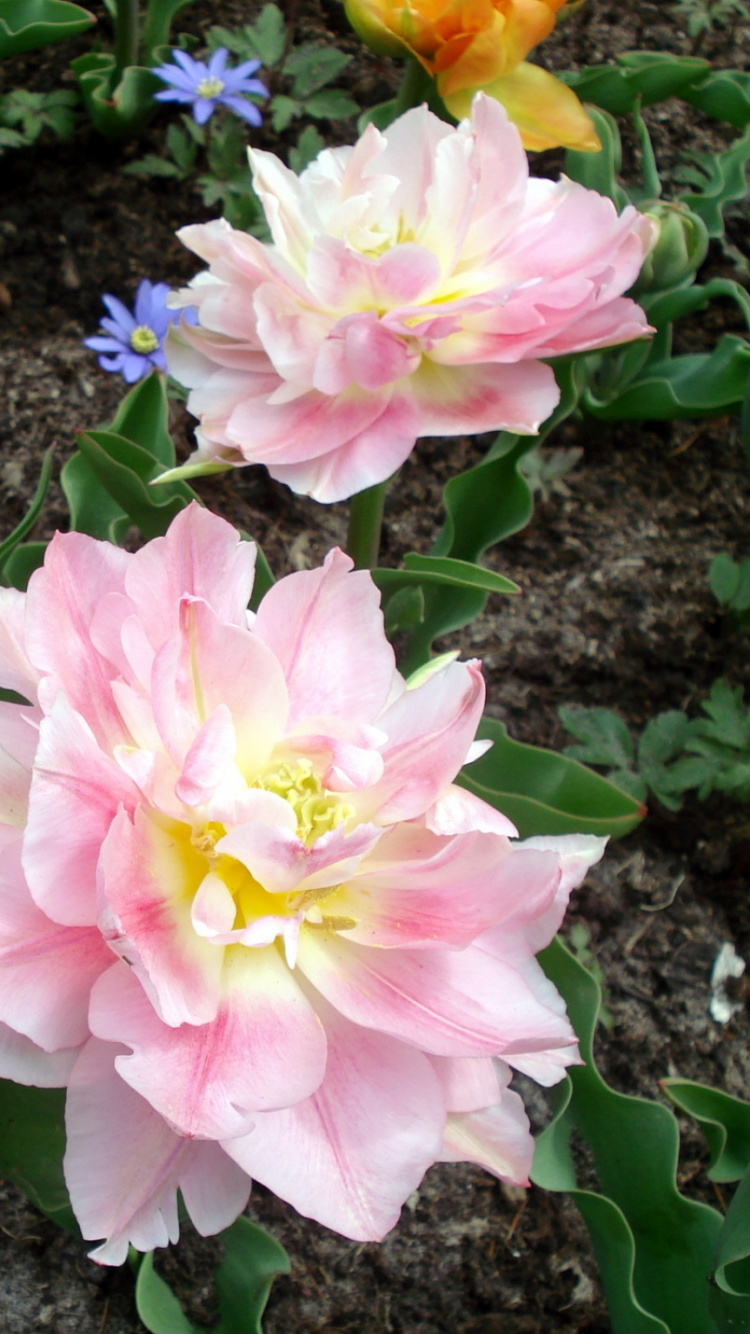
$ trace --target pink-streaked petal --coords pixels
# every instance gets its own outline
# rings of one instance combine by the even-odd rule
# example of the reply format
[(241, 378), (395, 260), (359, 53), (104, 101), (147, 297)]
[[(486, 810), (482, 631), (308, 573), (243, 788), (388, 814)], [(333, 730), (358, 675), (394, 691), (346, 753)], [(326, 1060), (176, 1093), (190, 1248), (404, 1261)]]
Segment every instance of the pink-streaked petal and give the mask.
[(337, 548), (328, 555), (321, 569), (292, 574), (276, 583), (262, 599), (253, 632), (272, 649), (284, 672), (290, 701), (289, 729), (297, 727), (306, 720), (324, 714), (370, 724), (385, 705), (395, 673), (395, 656), (384, 635), (379, 593), (367, 572), (354, 572), (352, 560)]
[(138, 616), (155, 649), (177, 628), (177, 615), (181, 597), (189, 596), (206, 600), (220, 621), (242, 626), (253, 583), (256, 551), (254, 544), (241, 540), (236, 530), (224, 520), (194, 502), (175, 518), (166, 535), (150, 542), (134, 555), (125, 580), (126, 591), (138, 609)]
[(471, 1059), (463, 1058), (444, 1058), (433, 1056), (431, 1060), (441, 1085), (448, 1113), (461, 1113), (485, 1109), (495, 1104), (510, 1081), (511, 1071), (501, 1062), (486, 1058)]
[(173, 1028), (183, 1023), (206, 1024), (215, 1018), (219, 1005), (223, 952), (195, 933), (190, 912), (192, 899), (208, 871), (207, 859), (189, 843), (189, 830), (138, 809), (133, 823), (125, 811), (119, 812), (102, 847), (100, 867), (102, 906), (100, 929), (111, 949), (132, 966), (163, 1021)]
[(218, 852), (235, 858), (247, 867), (254, 879), (270, 894), (287, 893), (294, 889), (313, 889), (335, 884), (355, 873), (365, 855), (376, 845), (383, 831), (372, 824), (359, 825), (349, 835), (342, 824), (322, 836), (309, 848), (298, 836), (284, 829), (256, 824), (245, 824), (229, 831), (215, 846)]
[(45, 1088), (65, 1087), (78, 1054), (78, 1048), (64, 1049), (49, 1054), (26, 1037), (0, 1021), (0, 1078), (7, 1079), (19, 1084)]
[[(129, 1244), (144, 1252), (178, 1240), (177, 1192), (185, 1183), (184, 1197), (197, 1203), (196, 1225), (205, 1233), (222, 1230), (243, 1210), (249, 1196), (250, 1182), (215, 1144), (178, 1137), (157, 1112), (122, 1080), (115, 1070), (115, 1058), (124, 1051), (120, 1046), (91, 1039), (79, 1056), (70, 1079), (66, 1108), (67, 1147), (63, 1166), (71, 1202), (83, 1235), (89, 1240), (107, 1239), (90, 1257), (103, 1264), (121, 1264), (126, 1259)], [(209, 1182), (213, 1198), (208, 1200)]]
[(324, 1082), (313, 1096), (296, 1107), (256, 1115), (254, 1130), (245, 1137), (224, 1143), (225, 1150), (249, 1173), (302, 1213), (355, 1240), (380, 1240), (396, 1224), (401, 1207), (438, 1154), (445, 1118), (444, 1104), (434, 1072), (425, 1056), (377, 1033), (365, 1032), (324, 1008), (323, 1016), (328, 1038), (328, 1060)]
[(31, 664), (25, 644), (25, 623), (26, 595), (13, 588), (0, 588), (0, 688), (13, 690), (31, 702), (36, 701), (36, 688), (40, 672)]
[(114, 744), (128, 740), (112, 698), (111, 683), (116, 671), (91, 645), (90, 629), (99, 601), (110, 592), (122, 591), (126, 569), (134, 557), (109, 543), (99, 542), (79, 532), (64, 535), (56, 534), (48, 546), (43, 568), (34, 572), (28, 585), (25, 643), (28, 654), (36, 668), (51, 675), (54, 683), (64, 691), (70, 706), (85, 718), (99, 741)]
[(455, 776), (462, 764), (481, 717), (485, 695), (480, 665), (476, 662), (452, 663), (419, 686), (402, 694), (378, 721), (390, 738), (384, 750), (385, 772), (380, 784), (366, 793), (367, 813), (376, 811), (379, 821), (393, 822), (415, 818), (426, 811)]
[(375, 949), (361, 946), (325, 930), (302, 930), (297, 965), (328, 1002), (355, 1023), (390, 1035), (433, 1054), (449, 1056), (482, 1056), (570, 1047), (576, 1040), (568, 1021), (540, 1003), (519, 972), (472, 945), (462, 950), (437, 950)]
[(492, 924), (520, 913), (531, 918), (552, 901), (560, 877), (559, 864), (554, 854), (514, 853), (508, 840), (493, 834), (474, 833), (442, 838), (419, 826), (406, 824), (384, 834), (370, 863), (326, 901), (325, 913), (355, 919), (357, 926), (347, 932), (347, 938), (363, 944), (389, 948), (433, 947), (438, 944), (465, 947)]
[(251, 779), (268, 763), (273, 747), (283, 734), (287, 715), (287, 692), (281, 668), (264, 643), (247, 629), (219, 622), (207, 603), (184, 598), (180, 604), (180, 633), (164, 644), (155, 658), (152, 682), (154, 715), (168, 752), (181, 767), (196, 739), (196, 734), (218, 708), (228, 709), (237, 737), (236, 764)]
[(129, 1046), (134, 1054), (117, 1057), (115, 1066), (121, 1077), (154, 1107), (177, 1133), (203, 1139), (229, 1139), (249, 1132), (255, 1110), (288, 1106), (310, 1095), (319, 1086), (326, 1067), (326, 1042), (322, 1026), (275, 948), (248, 952), (236, 947), (230, 956), (223, 980), (222, 999), (216, 1017), (210, 1024), (168, 1028), (159, 1019), (132, 971), (118, 963), (100, 978), (92, 993), (91, 1028), (93, 1035)]
[(133, 809), (139, 793), (122, 768), (98, 747), (95, 736), (85, 719), (73, 711), (67, 698), (59, 694), (50, 715), (41, 723), (35, 770), (31, 783), (29, 816), (24, 845), (24, 868), (34, 900), (53, 920), (69, 926), (92, 925), (97, 921), (96, 878), (100, 848), (120, 803)]

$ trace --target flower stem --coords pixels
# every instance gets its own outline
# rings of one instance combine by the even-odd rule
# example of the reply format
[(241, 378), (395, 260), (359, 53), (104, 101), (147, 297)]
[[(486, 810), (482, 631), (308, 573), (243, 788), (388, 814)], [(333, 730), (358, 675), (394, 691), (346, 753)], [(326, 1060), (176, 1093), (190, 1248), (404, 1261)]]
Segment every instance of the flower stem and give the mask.
[(372, 569), (376, 565), (379, 549), (384, 504), (388, 482), (383, 482), (355, 494), (351, 499), (346, 549), (357, 569)]
[(114, 53), (117, 72), (138, 64), (138, 42), (139, 38), (138, 27), (139, 23), (138, 0), (117, 0), (116, 4)]
[(420, 63), (414, 57), (409, 57), (406, 62), (403, 76), (395, 102), (392, 114), (395, 119), (406, 111), (425, 102), (429, 104), (434, 94), (434, 87), (433, 80)]

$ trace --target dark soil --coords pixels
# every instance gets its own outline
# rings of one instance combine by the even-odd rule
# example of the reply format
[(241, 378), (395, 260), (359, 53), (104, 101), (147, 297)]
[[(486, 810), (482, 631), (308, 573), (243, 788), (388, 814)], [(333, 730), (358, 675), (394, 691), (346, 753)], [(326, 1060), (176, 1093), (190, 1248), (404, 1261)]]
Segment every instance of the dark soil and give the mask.
[[(463, 652), (484, 658), (490, 711), (519, 739), (560, 749), (567, 740), (556, 717), (559, 703), (615, 706), (635, 732), (662, 708), (695, 709), (717, 675), (746, 686), (747, 640), (722, 622), (707, 585), (708, 562), (719, 550), (746, 557), (750, 480), (734, 419), (699, 424), (568, 423), (553, 443), (584, 448), (581, 462), (541, 504), (530, 527), (491, 554), (490, 562), (523, 586), (523, 597), (492, 601), (486, 615), (456, 639)], [(177, 226), (210, 216), (191, 187), (123, 176), (119, 157), (84, 126), (71, 144), (47, 143), (0, 161), (0, 487), (3, 537), (24, 514), (47, 446), (57, 440), (58, 467), (74, 451), (75, 430), (105, 422), (123, 394), (122, 381), (101, 372), (80, 340), (97, 328), (104, 291), (130, 299), (141, 276), (178, 284), (193, 275), (194, 260), (173, 236)], [(609, 1325), (587, 1236), (574, 1208), (562, 1197), (507, 1188), (471, 1167), (435, 1167), (404, 1210), (401, 1223), (382, 1245), (355, 1245), (302, 1218), (260, 1188), (254, 1192), (249, 1211), (289, 1248), (293, 1272), (272, 1289), (266, 1334), (607, 1334)], [(658, 1097), (657, 1079), (679, 1073), (747, 1096), (750, 1072), (747, 1010), (725, 1028), (708, 1015), (710, 964), (725, 939), (750, 958), (750, 821), (746, 809), (715, 797), (672, 814), (655, 806), (642, 828), (612, 848), (576, 896), (569, 922), (585, 922), (603, 976), (613, 1027), (599, 1030), (599, 1065), (614, 1088)], [(0, 1187), (0, 1329), (5, 1334), (132, 1334), (139, 1330), (129, 1272), (102, 1270), (86, 1259), (84, 1247), (60, 1232), (9, 1186)], [(270, 482), (262, 469), (250, 468), (199, 488), (209, 504), (257, 537), (277, 574), (315, 564), (345, 534), (346, 506), (319, 507)], [(595, 63), (637, 46), (689, 54), (691, 44), (669, 4), (590, 1), (542, 49), (550, 69)], [(395, 564), (406, 550), (427, 550), (440, 523), (442, 485), (478, 458), (487, 441), (423, 441), (398, 477), (387, 502), (383, 563)], [(297, 37), (339, 44), (356, 56), (344, 80), (363, 106), (388, 96), (395, 76), (389, 64), (365, 53), (348, 30), (339, 0), (299, 0)], [(188, 1239), (160, 1262), (195, 1321), (210, 1324), (214, 1312), (211, 1276), (217, 1243)], [(648, 113), (663, 170), (684, 146), (715, 150), (723, 141), (710, 122), (675, 102)], [(50, 88), (67, 81), (66, 62), (86, 46), (86, 38), (5, 65), (3, 85)], [(254, 1), (222, 0), (193, 6), (177, 26), (201, 34), (213, 23), (244, 24), (261, 6)], [(700, 52), (721, 66), (747, 67), (750, 37), (738, 26), (709, 33)], [(685, 346), (711, 346), (735, 315), (722, 309), (694, 319), (680, 335)], [(682, 1179), (687, 1190), (705, 1190), (700, 1139), (686, 1126)], [(56, 484), (36, 537), (66, 524), (66, 508)], [(158, 150), (168, 119), (165, 113), (124, 159)], [(734, 255), (713, 245), (709, 271), (733, 275)], [(176, 405), (174, 426), (183, 455), (190, 451), (190, 421)], [(537, 1125), (547, 1117), (545, 1098), (529, 1084), (523, 1090)], [(747, 248), (747, 221), (738, 215), (729, 226), (733, 245)], [(534, 170), (556, 174), (561, 158), (552, 152), (538, 159)], [(330, 138), (352, 139), (355, 126), (338, 123)], [(283, 152), (285, 147), (264, 130), (257, 142)], [(626, 170), (635, 167), (633, 148), (626, 140)]]

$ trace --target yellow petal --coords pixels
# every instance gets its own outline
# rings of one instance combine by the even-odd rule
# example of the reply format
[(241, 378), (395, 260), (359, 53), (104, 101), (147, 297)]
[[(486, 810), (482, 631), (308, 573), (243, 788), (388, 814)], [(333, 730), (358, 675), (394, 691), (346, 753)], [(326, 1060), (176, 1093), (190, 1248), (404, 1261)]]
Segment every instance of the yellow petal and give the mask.
[[(512, 72), (484, 85), (481, 90), (503, 104), (510, 119), (518, 127), (525, 149), (535, 151), (560, 146), (584, 152), (600, 151), (601, 145), (591, 120), (575, 93), (551, 74), (538, 66), (525, 62), (518, 65)], [(459, 120), (469, 116), (473, 94), (480, 89), (475, 88), (448, 94), (441, 94), (450, 113)]]

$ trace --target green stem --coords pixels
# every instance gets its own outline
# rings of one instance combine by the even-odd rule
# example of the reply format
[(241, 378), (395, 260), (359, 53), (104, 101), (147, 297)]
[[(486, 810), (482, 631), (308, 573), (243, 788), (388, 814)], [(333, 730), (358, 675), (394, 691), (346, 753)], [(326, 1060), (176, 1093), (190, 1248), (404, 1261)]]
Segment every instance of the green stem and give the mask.
[(388, 482), (383, 482), (355, 494), (351, 499), (346, 549), (358, 569), (372, 569), (376, 565), (379, 551), (384, 503)]
[(139, 21), (138, 0), (117, 0), (115, 23), (115, 34), (114, 53), (117, 72), (138, 64)]
[(415, 58), (408, 57), (405, 66), (403, 78), (396, 98), (393, 113), (394, 120), (406, 111), (425, 102), (429, 103), (435, 92), (433, 80)]

